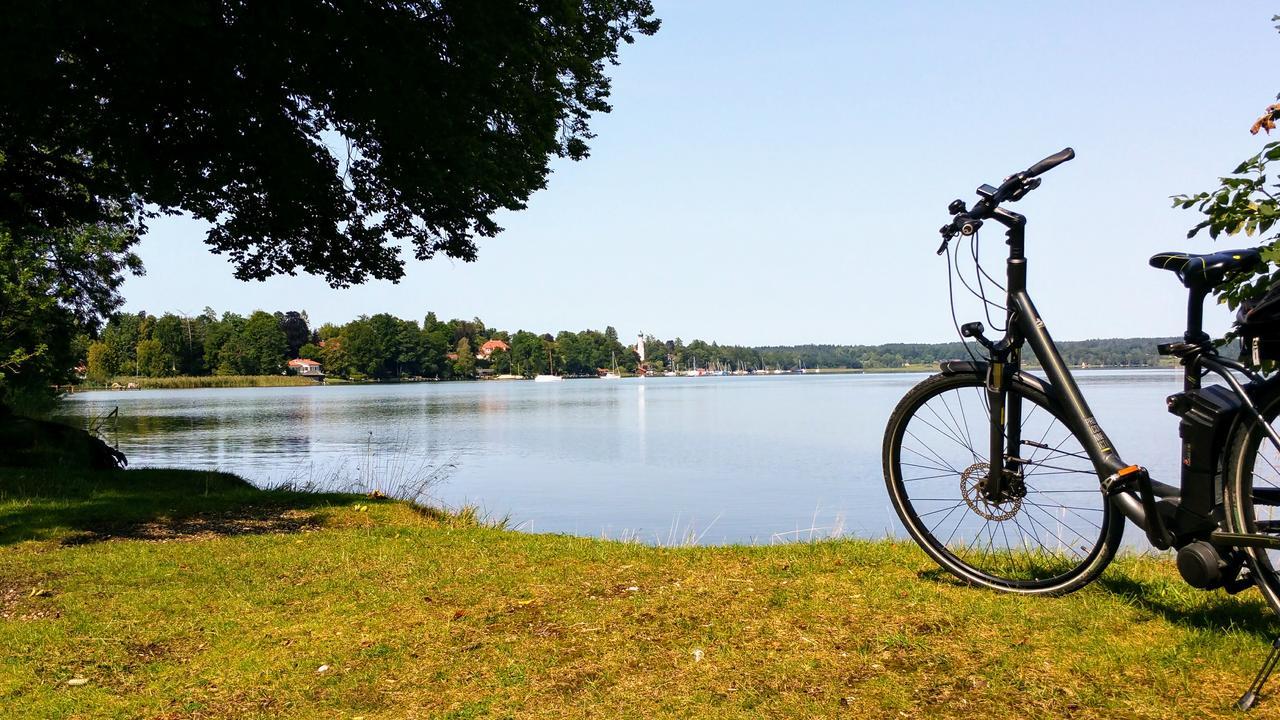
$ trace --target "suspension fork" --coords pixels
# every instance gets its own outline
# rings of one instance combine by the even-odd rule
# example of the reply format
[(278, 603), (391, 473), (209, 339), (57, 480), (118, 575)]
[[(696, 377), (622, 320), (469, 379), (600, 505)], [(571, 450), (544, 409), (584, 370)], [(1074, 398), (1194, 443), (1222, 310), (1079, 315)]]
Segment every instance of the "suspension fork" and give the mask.
[(1021, 440), (1022, 395), (1008, 392), (1013, 380), (1020, 368), (1020, 354), (1016, 347), (994, 353), (988, 368), (986, 391), (990, 411), (989, 438), (989, 467), (984, 494), (990, 501), (1000, 503), (1020, 494), (1021, 462), (1019, 456)]
[(1022, 395), (1008, 392), (1014, 378), (1020, 370), (1021, 347), (1024, 339), (1018, 323), (1020, 311), (1016, 299), (1017, 294), (1026, 293), (1026, 262), (1024, 254), (1025, 217), (1002, 208), (995, 211), (993, 218), (1008, 228), (1006, 235), (1009, 252), (1006, 268), (1007, 273), (1005, 337), (997, 343), (984, 342), (991, 354), (986, 390), (990, 409), (989, 469), (984, 491), (985, 497), (991, 502), (1002, 503), (1023, 493), (1020, 453), (1021, 441)]

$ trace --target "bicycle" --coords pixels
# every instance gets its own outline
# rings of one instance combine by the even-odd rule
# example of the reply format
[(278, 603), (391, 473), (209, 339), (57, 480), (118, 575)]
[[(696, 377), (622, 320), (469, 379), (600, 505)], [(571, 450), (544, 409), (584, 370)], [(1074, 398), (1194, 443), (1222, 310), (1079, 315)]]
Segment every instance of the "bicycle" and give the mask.
[[(1183, 391), (1168, 397), (1168, 410), (1179, 417), (1183, 459), (1178, 487), (1152, 479), (1144, 467), (1125, 462), (1094, 416), (1027, 291), (1026, 218), (1003, 205), (1018, 201), (1041, 184), (1040, 176), (1075, 156), (1069, 147), (1006, 179), (998, 188), (983, 183), (973, 206), (953, 200), (937, 254), (947, 253), (949, 285), (952, 267), (950, 243), (959, 237), (970, 238), (978, 290), (959, 278), (981, 298), (990, 323), (990, 307), (1004, 309), (1003, 338), (988, 339), (982, 321), (960, 325), (952, 316), (971, 358), (940, 363), (940, 372), (919, 383), (903, 397), (888, 420), (883, 451), (885, 481), (896, 512), (910, 535), (935, 562), (968, 584), (1029, 595), (1059, 595), (1075, 591), (1095, 579), (1115, 556), (1128, 520), (1143, 530), (1154, 548), (1175, 550), (1181, 576), (1193, 587), (1237, 592), (1256, 585), (1272, 608), (1280, 612), (1280, 438), (1271, 423), (1280, 415), (1280, 375), (1268, 379), (1240, 362), (1223, 357), (1203, 327), (1203, 300), (1234, 273), (1250, 272), (1264, 264), (1258, 248), (1205, 254), (1159, 253), (1150, 265), (1175, 272), (1189, 292), (1186, 330), (1181, 341), (1158, 346), (1161, 354), (1176, 357), (1184, 368)], [(1004, 226), (1008, 251), (1004, 285), (987, 275), (978, 261), (978, 231), (986, 221)], [(1239, 707), (1251, 707), (1280, 655), (1280, 637)], [(1045, 378), (1023, 371), (1023, 347), (1030, 346)], [(987, 283), (1004, 291), (1004, 306), (986, 299)], [(1210, 374), (1225, 384), (1204, 384)], [(983, 349), (975, 355), (970, 339)]]

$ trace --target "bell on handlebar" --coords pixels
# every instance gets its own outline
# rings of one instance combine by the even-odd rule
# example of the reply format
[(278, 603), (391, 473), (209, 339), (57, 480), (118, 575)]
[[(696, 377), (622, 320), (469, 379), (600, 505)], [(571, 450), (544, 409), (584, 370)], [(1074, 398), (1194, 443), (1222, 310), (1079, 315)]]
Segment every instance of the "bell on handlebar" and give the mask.
[(953, 200), (948, 207), (948, 213), (952, 216), (966, 212), (967, 208), (965, 203), (962, 199)]
[(973, 236), (981, 227), (984, 221), (977, 219), (968, 219), (960, 227), (961, 234), (965, 236)]

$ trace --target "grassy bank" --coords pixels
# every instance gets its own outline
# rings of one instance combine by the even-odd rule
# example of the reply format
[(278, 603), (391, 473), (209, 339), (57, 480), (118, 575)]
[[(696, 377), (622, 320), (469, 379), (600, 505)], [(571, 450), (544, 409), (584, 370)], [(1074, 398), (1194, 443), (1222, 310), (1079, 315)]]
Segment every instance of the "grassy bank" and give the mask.
[(127, 388), (131, 383), (141, 389), (179, 389), (214, 388), (311, 386), (316, 384), (315, 380), (306, 377), (285, 375), (221, 376), (209, 376), (141, 377), (124, 376), (116, 377), (103, 385), (85, 384), (79, 387), (79, 391), (90, 390), (112, 389), (115, 384)]
[[(907, 543), (842, 541), (763, 547), (664, 548), (499, 530), (392, 501), (349, 495), (260, 492), (229, 475), (175, 471), (132, 471), (93, 475), (0, 469), (0, 714), (13, 717), (299, 718), (824, 717), (1223, 717), (1260, 662), (1274, 626), (1255, 592), (1238, 596), (1192, 591), (1176, 579), (1168, 561), (1126, 558), (1089, 589), (1061, 599), (1018, 598), (957, 586)], [(1266, 699), (1257, 717), (1280, 717), (1280, 697)]]

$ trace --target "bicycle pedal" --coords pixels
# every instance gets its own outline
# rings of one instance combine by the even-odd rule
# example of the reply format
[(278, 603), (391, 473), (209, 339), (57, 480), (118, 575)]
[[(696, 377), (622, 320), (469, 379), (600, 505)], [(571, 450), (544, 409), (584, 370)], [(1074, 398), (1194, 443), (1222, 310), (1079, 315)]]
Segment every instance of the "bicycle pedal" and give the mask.
[(1255, 579), (1249, 571), (1246, 569), (1240, 572), (1235, 578), (1225, 581), (1222, 588), (1230, 595), (1235, 595), (1243, 591), (1253, 587), (1256, 583)]
[(1237, 710), (1246, 711), (1254, 707), (1260, 699), (1262, 687), (1275, 669), (1277, 664), (1280, 660), (1280, 635), (1273, 641), (1271, 650), (1247, 691), (1241, 697), (1236, 704)]
[(1145, 468), (1135, 465), (1130, 465), (1114, 473), (1101, 481), (1103, 493), (1107, 496), (1111, 496), (1123, 491), (1133, 489), (1138, 482), (1142, 474), (1146, 473)]

